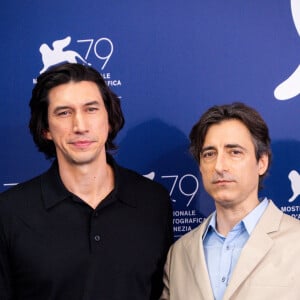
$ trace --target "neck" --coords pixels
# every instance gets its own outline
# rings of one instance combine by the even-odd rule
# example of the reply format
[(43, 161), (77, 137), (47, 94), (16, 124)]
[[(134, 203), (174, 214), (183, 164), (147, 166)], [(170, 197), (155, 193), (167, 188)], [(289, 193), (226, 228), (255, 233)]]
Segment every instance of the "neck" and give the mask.
[(110, 165), (105, 161), (96, 164), (78, 165), (70, 164), (62, 166), (59, 162), (59, 173), (62, 181), (66, 188), (71, 192), (80, 198), (90, 206), (95, 209), (102, 200), (113, 190), (114, 186), (114, 176), (113, 171)]
[(218, 232), (224, 236), (228, 236), (227, 235), (233, 227), (243, 219), (259, 204), (259, 200), (257, 199), (251, 203), (253, 204), (236, 207), (223, 207), (219, 205), (216, 205), (216, 225)]

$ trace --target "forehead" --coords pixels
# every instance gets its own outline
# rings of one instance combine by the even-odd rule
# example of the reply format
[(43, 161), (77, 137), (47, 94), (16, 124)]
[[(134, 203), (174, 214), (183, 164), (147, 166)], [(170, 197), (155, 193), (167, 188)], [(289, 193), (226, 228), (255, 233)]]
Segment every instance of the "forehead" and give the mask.
[(229, 120), (225, 120), (219, 123), (211, 125), (208, 129), (205, 137), (203, 147), (208, 145), (212, 146), (232, 144), (239, 144), (244, 146), (249, 145), (254, 145), (252, 136), (250, 132), (246, 126), (240, 121), (235, 119), (231, 119)]
[(72, 81), (67, 83), (59, 85), (51, 89), (48, 94), (49, 106), (59, 104), (69, 105), (74, 104), (83, 104), (88, 101), (96, 101), (103, 102), (101, 94), (98, 87), (95, 82), (89, 81), (84, 81), (74, 82)]

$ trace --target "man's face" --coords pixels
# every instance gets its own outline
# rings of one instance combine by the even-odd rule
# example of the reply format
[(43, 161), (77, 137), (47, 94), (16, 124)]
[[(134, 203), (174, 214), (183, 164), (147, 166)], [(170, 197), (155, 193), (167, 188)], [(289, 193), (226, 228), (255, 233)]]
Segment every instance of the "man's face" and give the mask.
[(71, 82), (57, 86), (50, 90), (48, 96), (49, 100), (48, 115), (49, 130), (45, 134), (46, 138), (53, 141), (55, 145), (58, 160), (60, 165), (73, 164), (81, 165), (90, 163), (99, 159), (105, 159), (105, 145), (109, 131), (109, 126), (108, 115), (102, 97), (98, 88), (94, 82), (86, 81)]
[(239, 120), (232, 119), (223, 121), (221, 123), (212, 125), (208, 130), (203, 144), (203, 148), (200, 155), (200, 171), (202, 175), (203, 183), (205, 188), (215, 201), (217, 207), (236, 207), (242, 203), (245, 205), (252, 205), (258, 201), (258, 191), (259, 175), (264, 174), (268, 166), (268, 159), (267, 155), (263, 155), (258, 161), (256, 160), (254, 144), (250, 133), (246, 126)]

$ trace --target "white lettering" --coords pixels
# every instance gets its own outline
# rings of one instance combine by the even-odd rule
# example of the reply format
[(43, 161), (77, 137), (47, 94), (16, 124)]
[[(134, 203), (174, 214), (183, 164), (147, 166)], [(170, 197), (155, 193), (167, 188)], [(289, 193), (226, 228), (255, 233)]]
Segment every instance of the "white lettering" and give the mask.
[(191, 226), (174, 226), (173, 228), (174, 232), (187, 232), (191, 231), (192, 227), (191, 229)]
[(106, 84), (109, 86), (121, 86), (122, 84), (120, 80), (109, 80), (105, 82), (107, 83)]
[(111, 78), (111, 74), (109, 73), (103, 73), (101, 74), (104, 79), (110, 79)]
[(300, 212), (300, 206), (282, 206), (281, 209), (283, 212)]
[(173, 220), (173, 224), (201, 224), (204, 220), (204, 218), (199, 217), (196, 217), (192, 218), (174, 218)]
[(184, 216), (196, 216), (196, 211), (194, 210), (176, 210), (174, 211), (173, 212), (173, 217)]

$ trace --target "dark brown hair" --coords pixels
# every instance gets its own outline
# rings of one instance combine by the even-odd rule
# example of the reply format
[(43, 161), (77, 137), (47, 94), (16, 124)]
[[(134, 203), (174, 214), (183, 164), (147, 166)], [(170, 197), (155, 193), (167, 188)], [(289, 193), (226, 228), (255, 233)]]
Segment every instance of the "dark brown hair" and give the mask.
[(251, 134), (255, 148), (255, 153), (257, 161), (258, 161), (264, 153), (269, 157), (269, 164), (266, 172), (262, 175), (260, 175), (259, 182), (259, 188), (262, 188), (262, 182), (267, 173), (268, 169), (269, 169), (272, 157), (270, 142), (271, 142), (267, 125), (258, 112), (254, 109), (240, 102), (236, 102), (231, 104), (216, 106), (211, 107), (203, 114), (199, 120), (193, 127), (189, 135), (190, 141), (190, 151), (199, 165), (200, 163), (200, 154), (202, 150), (204, 141), (208, 130), (211, 125), (220, 123), (225, 120), (236, 119), (242, 122), (247, 127)]
[(98, 71), (89, 66), (73, 63), (65, 63), (60, 65), (55, 66), (43, 73), (37, 78), (37, 82), (32, 92), (32, 96), (30, 102), (31, 116), (29, 124), (29, 128), (34, 141), (40, 152), (43, 152), (47, 158), (51, 158), (56, 157), (56, 152), (54, 143), (44, 137), (44, 132), (48, 130), (48, 106), (49, 102), (48, 95), (50, 90), (55, 87), (72, 81), (74, 82), (89, 81), (96, 83), (103, 99), (108, 115), (110, 130), (105, 146), (107, 150), (113, 150), (117, 148), (113, 141), (117, 134), (122, 128), (124, 125), (124, 117), (121, 109), (119, 97), (112, 91), (111, 91)]

